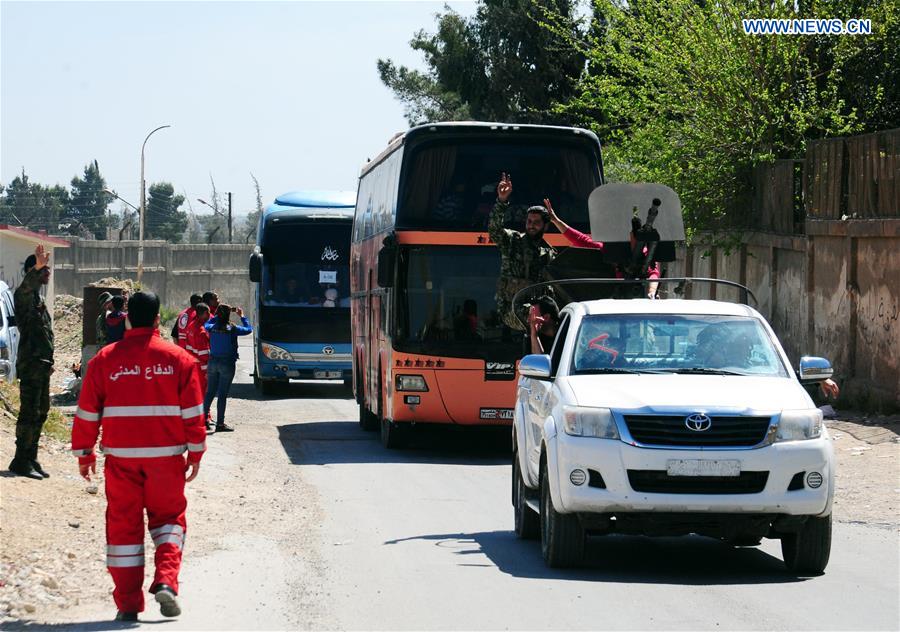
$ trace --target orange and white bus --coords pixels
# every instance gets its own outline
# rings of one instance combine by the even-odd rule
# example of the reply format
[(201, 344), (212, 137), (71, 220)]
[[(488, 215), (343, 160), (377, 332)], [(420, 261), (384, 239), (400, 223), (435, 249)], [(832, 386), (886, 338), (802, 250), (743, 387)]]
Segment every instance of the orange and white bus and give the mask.
[[(386, 447), (396, 447), (411, 424), (510, 425), (515, 398), (516, 363), (522, 353), (522, 335), (505, 327), (498, 316), (495, 295), (501, 256), (487, 233), (489, 215), (496, 201), (496, 186), (502, 171), (511, 174), (514, 187), (506, 226), (523, 231), (526, 208), (549, 197), (559, 215), (572, 226), (589, 234), (588, 196), (603, 180), (600, 142), (592, 132), (578, 128), (465, 122), (424, 125), (396, 135), (379, 155), (364, 166), (360, 176), (351, 247), (351, 291), (354, 386), (362, 428), (374, 430), (380, 425), (382, 441)], [(555, 247), (567, 245), (562, 235), (554, 232), (544, 238)]]

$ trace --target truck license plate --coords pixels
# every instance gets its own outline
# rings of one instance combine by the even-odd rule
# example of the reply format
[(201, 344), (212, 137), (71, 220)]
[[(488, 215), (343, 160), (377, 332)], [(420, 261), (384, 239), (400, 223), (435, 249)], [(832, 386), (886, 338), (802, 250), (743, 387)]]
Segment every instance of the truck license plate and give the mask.
[(329, 371), (319, 370), (314, 372), (314, 379), (340, 379), (342, 376), (342, 371)]
[(713, 476), (736, 477), (740, 475), (741, 471), (741, 462), (738, 460), (707, 460), (697, 459), (675, 460), (667, 460), (667, 475), (672, 476)]

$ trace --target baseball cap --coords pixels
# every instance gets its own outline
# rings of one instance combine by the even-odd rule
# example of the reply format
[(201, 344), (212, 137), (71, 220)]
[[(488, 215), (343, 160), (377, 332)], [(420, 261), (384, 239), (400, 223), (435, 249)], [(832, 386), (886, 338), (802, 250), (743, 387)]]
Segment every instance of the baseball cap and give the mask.
[(104, 304), (112, 299), (112, 294), (108, 292), (104, 292), (99, 295), (98, 300), (98, 305), (102, 307)]

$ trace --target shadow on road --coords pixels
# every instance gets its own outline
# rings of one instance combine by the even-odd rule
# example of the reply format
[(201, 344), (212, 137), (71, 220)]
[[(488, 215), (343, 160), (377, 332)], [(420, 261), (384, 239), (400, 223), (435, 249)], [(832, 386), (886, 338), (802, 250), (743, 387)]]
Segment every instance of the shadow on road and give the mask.
[(83, 632), (101, 632), (115, 630), (133, 630), (143, 626), (170, 623), (175, 623), (173, 619), (148, 620), (142, 619), (137, 622), (103, 621), (89, 621), (65, 623), (45, 623), (19, 619), (11, 621), (4, 622), (2, 630), (49, 630), (64, 631), (69, 630)]
[(279, 438), (285, 451), (292, 463), (298, 465), (348, 463), (424, 463), (474, 465), (510, 465), (510, 430), (506, 428), (467, 428), (422, 425), (409, 429), (407, 448), (388, 450), (381, 445), (378, 432), (364, 432), (355, 421), (321, 421), (278, 426)]
[(240, 399), (252, 401), (274, 401), (292, 399), (333, 399), (342, 400), (353, 399), (353, 391), (339, 382), (311, 382), (293, 382), (289, 384), (277, 385), (273, 394), (263, 395), (251, 382), (237, 383), (232, 384), (229, 394), (229, 399)]
[(427, 535), (386, 541), (384, 545), (400, 545), (409, 541), (433, 541), (436, 546), (446, 549), (450, 555), (458, 556), (457, 563), (463, 566), (491, 566), (478, 558), (483, 555), (502, 572), (516, 577), (618, 583), (633, 583), (691, 585), (769, 584), (800, 582), (806, 579), (788, 573), (782, 561), (757, 548), (736, 548), (714, 539), (698, 536), (674, 538), (653, 538), (637, 536), (613, 535), (589, 538), (583, 565), (573, 569), (555, 569), (544, 566), (539, 542), (518, 540), (512, 531), (483, 532)]

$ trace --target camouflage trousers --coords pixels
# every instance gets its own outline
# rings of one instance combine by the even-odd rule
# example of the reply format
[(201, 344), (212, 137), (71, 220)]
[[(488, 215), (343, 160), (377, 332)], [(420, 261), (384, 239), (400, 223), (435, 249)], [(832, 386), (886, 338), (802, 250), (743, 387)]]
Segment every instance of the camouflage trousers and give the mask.
[(16, 443), (15, 462), (35, 461), (37, 457), (38, 445), (42, 429), (48, 415), (50, 403), (49, 394), (50, 366), (45, 366), (25, 368), (19, 372), (20, 388), (20, 409), (16, 427)]

